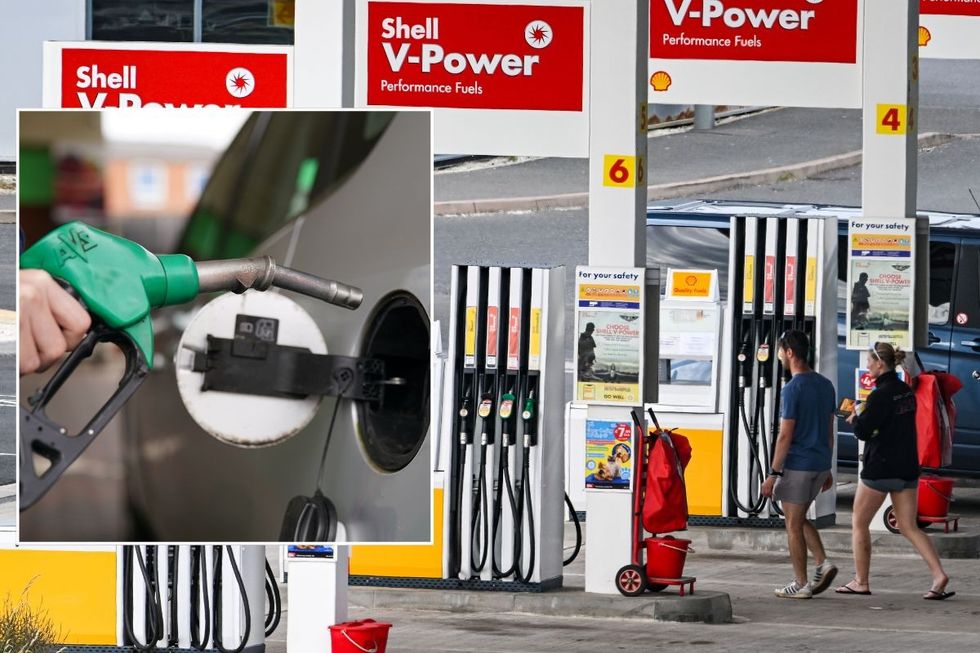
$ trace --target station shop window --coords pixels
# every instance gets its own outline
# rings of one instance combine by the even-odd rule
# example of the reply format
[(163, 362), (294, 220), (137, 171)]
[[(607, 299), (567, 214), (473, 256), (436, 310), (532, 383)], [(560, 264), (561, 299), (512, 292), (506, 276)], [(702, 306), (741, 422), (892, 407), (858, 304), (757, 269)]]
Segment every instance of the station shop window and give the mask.
[(89, 36), (92, 40), (125, 41), (206, 42), (292, 45), (294, 40), (293, 16), (295, 0), (171, 0), (88, 0)]
[(719, 293), (722, 301), (727, 300), (727, 279), (729, 260), (729, 230), (725, 228), (655, 225), (647, 227), (647, 235), (646, 264), (648, 268), (659, 268), (661, 279), (665, 281), (668, 268), (718, 269), (719, 278)]
[(394, 116), (391, 112), (255, 112), (219, 162), (189, 222), (180, 249), (195, 258), (230, 258), (248, 255), (253, 249), (287, 223), (342, 186), (346, 178), (368, 155)]
[(292, 45), (294, 40), (292, 18), (294, 1), (258, 0), (202, 0), (202, 40), (206, 42)]
[(153, 41), (190, 42), (194, 40), (194, 0), (89, 0), (90, 39), (95, 40), (118, 41)]

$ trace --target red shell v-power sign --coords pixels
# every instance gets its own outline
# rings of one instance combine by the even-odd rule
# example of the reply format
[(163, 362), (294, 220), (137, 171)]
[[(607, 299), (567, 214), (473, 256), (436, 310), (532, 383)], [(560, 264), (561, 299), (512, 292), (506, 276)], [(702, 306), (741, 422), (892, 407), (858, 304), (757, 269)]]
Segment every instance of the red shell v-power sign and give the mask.
[(857, 56), (857, 0), (650, 0), (650, 57), (656, 59), (737, 60), (821, 63), (855, 63)]
[(60, 69), (56, 87), (60, 97), (45, 98), (45, 105), (78, 108), (202, 107), (206, 106), (271, 108), (289, 106), (290, 63), (288, 51), (272, 52), (256, 52), (240, 50), (216, 51), (174, 44), (147, 45), (138, 49), (107, 44), (96, 47), (89, 43), (83, 45), (48, 43), (46, 47), (45, 77)]
[(368, 2), (367, 33), (367, 103), (371, 105), (437, 107), (446, 108), (581, 111), (583, 107), (584, 9), (580, 6), (389, 2)]

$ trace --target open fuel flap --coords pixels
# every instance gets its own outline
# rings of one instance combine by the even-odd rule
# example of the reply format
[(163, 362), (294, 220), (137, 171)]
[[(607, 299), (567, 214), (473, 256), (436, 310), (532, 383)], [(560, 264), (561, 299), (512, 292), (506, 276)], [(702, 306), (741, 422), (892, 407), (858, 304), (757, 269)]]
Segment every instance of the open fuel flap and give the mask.
[(430, 379), (429, 320), (424, 308), (415, 296), (406, 292), (399, 291), (388, 294), (377, 303), (368, 322), (360, 352), (365, 358), (382, 362), (389, 381), (379, 401), (358, 403), (359, 433), (365, 454), (372, 464), (384, 471), (397, 472), (409, 464), (415, 457), (424, 442), (429, 423)]

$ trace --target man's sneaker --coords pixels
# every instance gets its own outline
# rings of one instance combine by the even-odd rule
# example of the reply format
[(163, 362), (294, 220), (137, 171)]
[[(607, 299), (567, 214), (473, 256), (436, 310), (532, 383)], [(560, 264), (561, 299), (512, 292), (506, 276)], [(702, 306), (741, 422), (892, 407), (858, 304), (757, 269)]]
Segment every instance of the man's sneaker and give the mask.
[(780, 589), (775, 589), (775, 596), (782, 598), (805, 599), (811, 599), (813, 594), (810, 588), (809, 584), (801, 585), (795, 580), (792, 583)]
[(825, 591), (830, 585), (836, 576), (838, 571), (837, 567), (828, 561), (830, 560), (826, 560), (816, 568), (813, 578), (809, 584), (813, 595), (819, 594)]

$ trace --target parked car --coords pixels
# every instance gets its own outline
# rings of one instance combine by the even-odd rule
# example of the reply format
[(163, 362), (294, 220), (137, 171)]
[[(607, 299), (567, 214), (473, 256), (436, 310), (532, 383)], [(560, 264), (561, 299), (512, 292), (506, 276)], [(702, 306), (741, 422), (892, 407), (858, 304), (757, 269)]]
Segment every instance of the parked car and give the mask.
[[(954, 398), (957, 409), (957, 420), (953, 446), (952, 465), (943, 471), (956, 476), (980, 477), (980, 370), (980, 215), (921, 212), (920, 216), (930, 219), (929, 324), (928, 347), (918, 351), (925, 369), (949, 371), (960, 379), (965, 386)], [(647, 265), (663, 269), (688, 267), (719, 270), (721, 300), (727, 302), (727, 276), (730, 218), (739, 215), (779, 215), (795, 217), (837, 216), (839, 220), (837, 330), (839, 343), (837, 388), (839, 396), (853, 396), (854, 374), (861, 352), (845, 349), (847, 218), (860, 215), (859, 208), (800, 204), (718, 201), (692, 201), (683, 203), (660, 202), (649, 204), (647, 214)], [(857, 468), (857, 442), (849, 424), (838, 420), (838, 466), (845, 468)], [(703, 366), (703, 373), (708, 374), (711, 367)]]
[[(286, 292), (313, 317), (324, 337), (328, 353), (384, 359), (387, 376), (403, 382), (385, 387), (383, 403), (342, 402), (329, 445), (321, 489), (333, 503), (351, 541), (426, 541), (430, 539), (431, 485), (429, 410), (431, 150), (428, 115), (415, 112), (256, 112), (249, 118), (217, 164), (184, 231), (178, 250), (200, 260), (269, 255), (291, 268), (361, 287), (365, 297), (359, 310), (349, 311)], [(156, 337), (155, 365), (148, 380), (126, 408), (130, 458), (127, 477), (130, 500), (146, 531), (141, 535), (169, 541), (276, 541), (290, 498), (312, 494), (335, 400), (327, 397), (310, 424), (281, 444), (257, 449), (239, 449), (209, 436), (189, 415), (178, 393), (172, 359), (183, 329), (206, 298), (196, 303), (154, 313)]]

